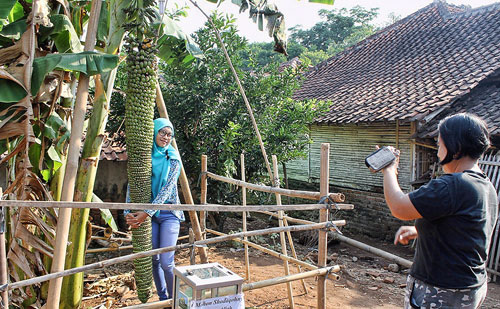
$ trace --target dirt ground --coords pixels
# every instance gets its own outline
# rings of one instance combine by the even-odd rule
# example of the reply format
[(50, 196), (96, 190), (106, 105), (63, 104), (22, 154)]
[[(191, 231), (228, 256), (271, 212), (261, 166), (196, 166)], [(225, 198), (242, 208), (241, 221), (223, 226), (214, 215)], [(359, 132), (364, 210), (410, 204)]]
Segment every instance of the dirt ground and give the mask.
[[(340, 277), (339, 281), (327, 280), (327, 308), (402, 308), (405, 282), (407, 270), (395, 270), (391, 262), (354, 247), (341, 243), (330, 243), (328, 248), (329, 258), (329, 265), (338, 265), (342, 268), (339, 273)], [(128, 262), (86, 273), (83, 308), (117, 308), (140, 304), (134, 291), (133, 274), (133, 264)], [(269, 287), (245, 292), (245, 304), (247, 308), (288, 308), (288, 301), (286, 283)], [(251, 248), (250, 247), (250, 282), (284, 276), (283, 261)], [(209, 249), (209, 262), (218, 262), (227, 268), (245, 278), (244, 252), (243, 248), (232, 247), (233, 243), (222, 243)], [(295, 308), (316, 308), (316, 280), (311, 278), (304, 281), (296, 281), (292, 282)], [(364, 237), (353, 237), (360, 241), (411, 260), (413, 254), (410, 248), (398, 246)], [(500, 308), (500, 284), (490, 283), (487, 298), (482, 308)], [(295, 245), (299, 259), (314, 263), (317, 254), (315, 248), (301, 245), (296, 240)], [(176, 252), (176, 265), (189, 265), (189, 250)], [(114, 257), (116, 254), (87, 255), (87, 263)], [(261, 241), (276, 249), (277, 237), (272, 237)], [(296, 274), (297, 268), (291, 264), (291, 272)], [(149, 302), (158, 301), (155, 295)], [(128, 253), (122, 251), (121, 256)]]

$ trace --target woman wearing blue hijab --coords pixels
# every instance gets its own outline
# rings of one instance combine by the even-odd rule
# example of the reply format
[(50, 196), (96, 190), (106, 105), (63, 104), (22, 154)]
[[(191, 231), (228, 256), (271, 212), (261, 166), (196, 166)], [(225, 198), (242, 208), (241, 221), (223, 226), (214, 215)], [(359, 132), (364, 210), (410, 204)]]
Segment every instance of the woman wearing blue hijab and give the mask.
[[(174, 135), (174, 129), (172, 124), (169, 120), (162, 118), (154, 119), (154, 140), (152, 152), (152, 196), (151, 200), (153, 204), (180, 204), (177, 187), (177, 183), (181, 169), (181, 161), (179, 153), (171, 144), (172, 139)], [(145, 219), (147, 215), (151, 216), (152, 226), (152, 245), (153, 249), (176, 245), (180, 227), (180, 222), (185, 220), (183, 211), (155, 210), (143, 211), (145, 212), (126, 213), (126, 222), (133, 228), (137, 228)], [(158, 295), (161, 301), (172, 298), (173, 286), (174, 251), (170, 251), (162, 254), (153, 256), (153, 276)]]

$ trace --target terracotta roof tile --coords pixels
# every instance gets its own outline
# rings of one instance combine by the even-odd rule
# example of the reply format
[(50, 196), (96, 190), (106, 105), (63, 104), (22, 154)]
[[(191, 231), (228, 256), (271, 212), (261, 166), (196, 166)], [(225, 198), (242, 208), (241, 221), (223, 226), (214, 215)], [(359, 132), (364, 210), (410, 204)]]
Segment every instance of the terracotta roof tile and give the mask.
[(116, 142), (113, 139), (107, 138), (103, 143), (101, 150), (100, 156), (100, 160), (119, 161), (126, 161), (128, 158), (126, 150), (126, 146), (122, 143)]
[(470, 92), (477, 84), (500, 67), (500, 3), (474, 9), (454, 6), (441, 2), (435, 2), (377, 33), (345, 51), (319, 64), (308, 73), (306, 81), (294, 95), (296, 99), (317, 99), (332, 101), (330, 112), (318, 118), (316, 122), (333, 123), (340, 123), (389, 120), (394, 119), (419, 120), (439, 108)]
[(440, 119), (442, 119), (448, 115), (461, 112), (467, 112), (475, 114), (479, 116), (487, 122), (491, 135), (500, 135), (500, 69), (491, 75), (480, 83), (466, 95), (453, 102), (450, 106), (440, 113), (438, 117), (434, 117), (430, 122), (425, 124), (418, 133), (419, 137), (424, 138), (437, 137), (437, 127)]

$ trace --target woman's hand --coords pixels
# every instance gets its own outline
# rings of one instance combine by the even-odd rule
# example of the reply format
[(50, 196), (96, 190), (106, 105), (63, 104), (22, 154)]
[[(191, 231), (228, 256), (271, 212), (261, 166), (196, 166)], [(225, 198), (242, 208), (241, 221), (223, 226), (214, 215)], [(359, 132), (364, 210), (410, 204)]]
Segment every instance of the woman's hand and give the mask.
[[(393, 173), (397, 175), (398, 174), (398, 170), (400, 155), (400, 150), (392, 146), (387, 146), (388, 149), (393, 153), (396, 158), (393, 162), (384, 168), (382, 169), (382, 173), (388, 172)], [(377, 150), (379, 148), (378, 145), (376, 146)]]
[(398, 242), (402, 244), (402, 245), (406, 245), (410, 242), (408, 241), (418, 237), (417, 229), (413, 226), (401, 226), (396, 233), (394, 243), (396, 246)]
[(141, 212), (129, 213), (125, 216), (126, 222), (131, 228), (138, 228), (145, 220), (148, 216), (148, 215), (146, 212), (140, 211)]

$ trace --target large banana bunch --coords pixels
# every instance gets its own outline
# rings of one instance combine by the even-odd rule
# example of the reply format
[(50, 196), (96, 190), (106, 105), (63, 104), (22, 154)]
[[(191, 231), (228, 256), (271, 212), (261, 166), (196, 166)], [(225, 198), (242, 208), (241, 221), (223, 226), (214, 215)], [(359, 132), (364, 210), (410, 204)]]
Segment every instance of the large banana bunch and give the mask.
[[(128, 159), (128, 164), (127, 168), (131, 202), (136, 203), (151, 203), (151, 154), (154, 132), (154, 126), (153, 122), (155, 101), (158, 63), (155, 54), (157, 50), (149, 39), (144, 40), (130, 39), (126, 47), (127, 53), (126, 69), (128, 77), (127, 86), (127, 94), (125, 110), (126, 118), (126, 140)], [(152, 296), (152, 261), (151, 256), (134, 260), (136, 285), (139, 299), (144, 303)], [(132, 241), (134, 253), (152, 249), (151, 238), (151, 221), (149, 217), (139, 228), (132, 229)]]

